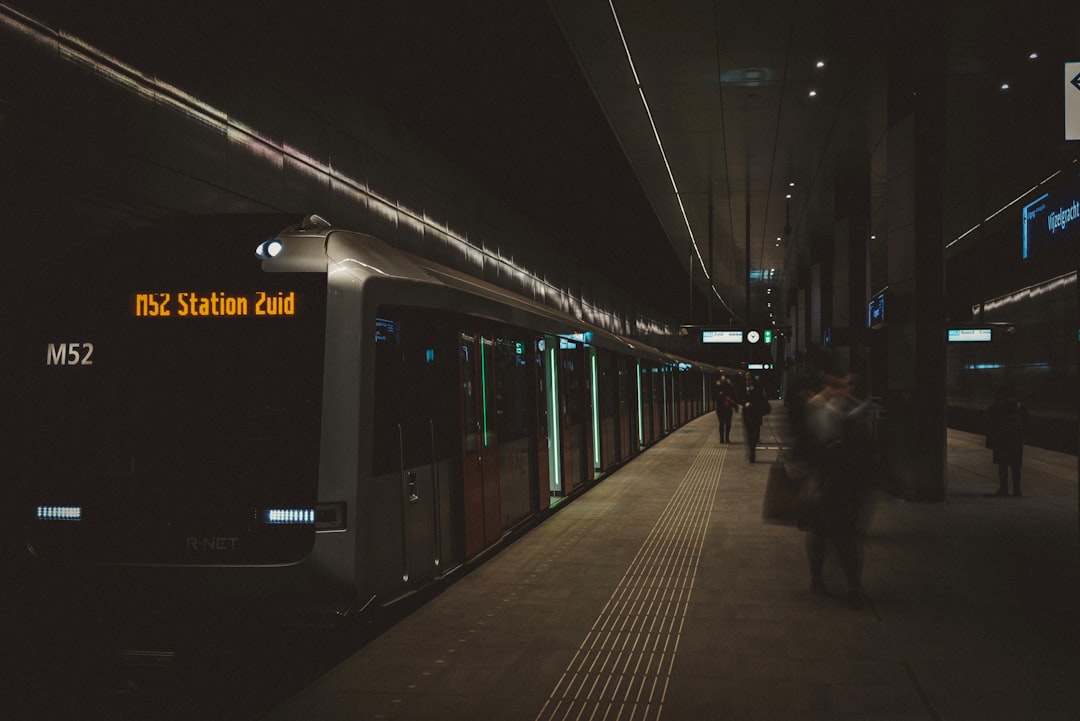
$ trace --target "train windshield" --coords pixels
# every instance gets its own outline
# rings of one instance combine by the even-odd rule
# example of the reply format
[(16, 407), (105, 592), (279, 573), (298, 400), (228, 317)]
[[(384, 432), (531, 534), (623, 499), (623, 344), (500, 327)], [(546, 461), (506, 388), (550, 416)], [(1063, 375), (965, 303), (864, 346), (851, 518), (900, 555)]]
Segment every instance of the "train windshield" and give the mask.
[(15, 473), (21, 506), (32, 516), (29, 544), (38, 556), (110, 562), (206, 564), (291, 563), (310, 552), (318, 477), (327, 278), (323, 273), (264, 273), (254, 248), (282, 228), (280, 219), (250, 226), (234, 222), (127, 231), (84, 242), (55, 262), (46, 282), (25, 293), (14, 348), (13, 394), (19, 411)]

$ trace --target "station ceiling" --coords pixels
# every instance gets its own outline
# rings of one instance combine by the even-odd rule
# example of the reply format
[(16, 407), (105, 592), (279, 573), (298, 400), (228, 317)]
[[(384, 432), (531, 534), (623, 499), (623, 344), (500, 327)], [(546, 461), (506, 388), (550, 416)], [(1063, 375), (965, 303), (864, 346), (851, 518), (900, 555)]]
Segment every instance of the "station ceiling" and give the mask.
[(679, 322), (766, 323), (770, 309), (746, 299), (747, 274), (769, 271), (777, 288), (805, 262), (813, 242), (834, 232), (837, 177), (852, 168), (870, 168), (872, 231), (884, 232), (884, 173), (870, 162), (886, 137), (890, 76), (895, 93), (908, 56), (916, 60), (937, 41), (944, 50), (947, 103), (944, 217), (945, 244), (1080, 153), (1063, 139), (1062, 61), (1080, 60), (1080, 4), (1058, 0), (966, 0), (733, 2), (728, 0), (474, 0), (458, 3), (399, 0), (388, 2), (194, 0), (178, 5), (117, 0), (105, 7), (57, 0), (3, 0), (166, 78), (178, 52), (186, 56), (185, 72), (200, 71), (191, 58), (206, 57), (205, 77), (224, 59), (251, 74), (293, 73), (324, 91), (357, 92), (410, 129), (547, 230), (555, 246)]
[[(919, 89), (925, 66), (938, 73), (946, 99), (943, 218), (945, 245), (1080, 154), (1079, 143), (1064, 143), (1062, 63), (1080, 59), (1080, 7), (1076, 3), (945, 0), (938, 2), (777, 1), (752, 3), (715, 0), (639, 1), (553, 0), (549, 2), (585, 75), (677, 255), (709, 270), (713, 293), (754, 326), (775, 320), (763, 294), (746, 292), (747, 275), (781, 282), (807, 263), (816, 240), (830, 237), (844, 204), (845, 175), (870, 182), (870, 233), (880, 239), (888, 233), (884, 191), (889, 167), (881, 161), (891, 108)], [(936, 45), (944, 63), (923, 62)]]

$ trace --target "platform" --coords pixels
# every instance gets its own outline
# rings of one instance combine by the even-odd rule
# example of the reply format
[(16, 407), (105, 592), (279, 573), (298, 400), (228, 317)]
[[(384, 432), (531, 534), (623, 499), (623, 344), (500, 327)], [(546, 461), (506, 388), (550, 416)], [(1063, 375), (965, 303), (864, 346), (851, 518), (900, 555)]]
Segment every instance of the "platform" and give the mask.
[(1080, 710), (1080, 556), (1076, 457), (1027, 447), (1023, 498), (995, 498), (996, 470), (979, 436), (949, 431), (947, 499), (944, 503), (903, 503), (883, 495), (877, 504), (866, 547), (864, 582), (870, 605), (853, 611), (834, 556), (825, 561), (829, 597), (811, 594), (802, 532), (761, 522), (761, 503), (767, 471), (787, 435), (783, 413), (773, 413), (763, 431), (757, 463), (749, 464), (738, 418), (732, 445), (720, 445), (713, 416), (698, 419), (660, 442), (266, 716), (267, 721), (360, 721), (365, 719), (543, 721), (558, 719), (768, 720), (1073, 721)]

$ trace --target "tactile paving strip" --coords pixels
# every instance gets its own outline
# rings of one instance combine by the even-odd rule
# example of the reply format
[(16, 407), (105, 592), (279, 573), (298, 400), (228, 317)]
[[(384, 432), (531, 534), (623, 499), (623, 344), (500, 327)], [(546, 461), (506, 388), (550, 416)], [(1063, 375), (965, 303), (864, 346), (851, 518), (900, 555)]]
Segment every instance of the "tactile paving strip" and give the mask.
[(639, 721), (659, 719), (680, 638), (727, 449), (717, 443), (706, 442), (575, 654), (537, 717), (537, 721), (586, 720)]

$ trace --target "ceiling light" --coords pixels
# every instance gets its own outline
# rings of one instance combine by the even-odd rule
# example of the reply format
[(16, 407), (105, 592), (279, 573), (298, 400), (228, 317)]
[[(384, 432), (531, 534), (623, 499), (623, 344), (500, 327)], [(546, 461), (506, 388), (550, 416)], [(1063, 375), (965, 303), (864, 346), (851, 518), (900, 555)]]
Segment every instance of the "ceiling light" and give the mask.
[(796, 182), (793, 181), (789, 182), (789, 187), (795, 187), (795, 183)]
[(663, 161), (678, 205), (688, 232), (694, 252), (707, 278), (710, 282), (711, 289), (724, 307), (731, 310), (713, 283), (710, 273), (702, 256), (694, 235), (684, 203), (673, 173), (665, 148), (656, 125), (655, 119), (647, 101), (644, 88), (637, 70), (620, 20), (613, 2), (609, 2), (612, 18), (619, 35), (624, 51), (640, 97), (645, 115), (648, 119), (661, 157)]
[(1005, 82), (1001, 84), (1000, 89), (1004, 91), (1010, 89), (1010, 86), (1008, 82)]
[(1031, 60), (1035, 60), (1039, 58), (1039, 56), (1038, 52), (1034, 51), (1033, 51), (1029, 54), (1028, 58)]
[(787, 195), (786, 193), (786, 199), (790, 199), (789, 200), (792, 198), (792, 194), (788, 193)]
[(822, 60), (818, 60), (816, 64), (816, 67), (820, 69), (824, 67), (826, 63)]
[(811, 97), (816, 97), (817, 95), (817, 91), (815, 90), (810, 90), (808, 94), (810, 98)]

